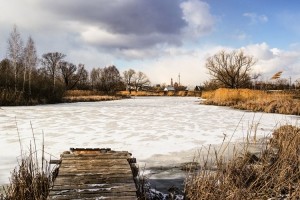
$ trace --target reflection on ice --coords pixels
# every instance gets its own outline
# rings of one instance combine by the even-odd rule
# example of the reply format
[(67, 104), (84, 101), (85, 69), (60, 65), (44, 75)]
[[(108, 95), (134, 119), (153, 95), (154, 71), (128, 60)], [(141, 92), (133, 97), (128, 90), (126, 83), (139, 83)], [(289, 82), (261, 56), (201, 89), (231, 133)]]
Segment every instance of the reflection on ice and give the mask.
[[(73, 147), (111, 148), (115, 150), (125, 150), (131, 152), (139, 162), (152, 165), (146, 161), (157, 154), (166, 156), (170, 153), (187, 151), (208, 144), (217, 144), (222, 142), (224, 135), (229, 139), (234, 132), (233, 140), (246, 136), (252, 124), (259, 124), (257, 131), (257, 136), (268, 136), (278, 123), (295, 123), (294, 117), (275, 114), (266, 114), (241, 111), (223, 107), (200, 105), (197, 98), (189, 97), (140, 97), (118, 101), (64, 104), (23, 107), (3, 107), (0, 111), (0, 158), (1, 162), (0, 171), (0, 184), (8, 183), (9, 174), (17, 164), (16, 157), (21, 154), (18, 136), (19, 132), (24, 151), (29, 149), (33, 131), (35, 135), (38, 148), (41, 149), (43, 131), (45, 136), (45, 151), (59, 158), (60, 153)], [(171, 157), (162, 164), (178, 163), (185, 159), (179, 152), (176, 158)]]

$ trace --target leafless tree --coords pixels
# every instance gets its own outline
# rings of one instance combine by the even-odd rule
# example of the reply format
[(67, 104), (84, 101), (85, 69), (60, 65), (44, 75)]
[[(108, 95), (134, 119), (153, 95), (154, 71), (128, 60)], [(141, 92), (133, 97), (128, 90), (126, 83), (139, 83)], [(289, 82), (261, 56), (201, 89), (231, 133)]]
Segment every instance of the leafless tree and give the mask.
[(20, 65), (22, 58), (23, 46), (23, 42), (21, 38), (20, 34), (17, 29), (17, 26), (15, 25), (14, 24), (13, 29), (8, 40), (8, 44), (7, 55), (10, 60), (11, 60), (14, 71), (14, 82), (15, 80), (14, 86), (15, 92), (17, 92), (17, 88), (18, 68), (18, 64)]
[(119, 70), (115, 67), (117, 66), (112, 65), (112, 66), (105, 67), (102, 72), (101, 78), (102, 90), (106, 92), (107, 93), (115, 93), (119, 88), (122, 82), (122, 81)]
[(52, 79), (53, 93), (55, 88), (55, 83), (56, 75), (59, 64), (66, 55), (63, 54), (58, 52), (54, 52), (50, 53), (47, 53), (42, 55), (42, 63), (46, 68), (50, 74)]
[(252, 67), (255, 63), (253, 57), (245, 55), (243, 51), (233, 51), (229, 53), (223, 50), (213, 56), (208, 58), (206, 62), (206, 67), (208, 71), (212, 78), (221, 83), (227, 87), (232, 88), (237, 88), (246, 87), (250, 84), (251, 80), (250, 74)]
[(123, 73), (123, 77), (125, 85), (126, 85), (126, 89), (131, 93), (131, 89), (133, 86), (133, 81), (134, 75), (137, 73), (132, 69), (127, 70), (129, 71), (124, 71)]
[(78, 67), (76, 75), (78, 78), (78, 82), (76, 86), (77, 87), (79, 87), (87, 89), (89, 87), (88, 83), (89, 79), (89, 74), (87, 70), (85, 68), (84, 64), (79, 64)]
[(0, 87), (2, 88), (9, 89), (13, 87), (14, 80), (13, 75), (14, 77), (13, 72), (11, 68), (11, 63), (9, 59), (3, 59), (0, 63)]
[(149, 86), (150, 82), (150, 81), (146, 75), (147, 74), (143, 74), (145, 73), (139, 71), (139, 72), (136, 73), (133, 77), (133, 84), (136, 91), (140, 90), (141, 89), (146, 86)]
[(121, 89), (122, 85), (123, 85), (121, 77), (118, 69), (114, 66), (107, 66), (109, 67), (99, 68), (94, 68), (91, 72), (91, 79), (93, 87), (93, 88), (104, 92), (108, 94), (110, 93), (111, 94), (115, 93), (117, 90)]
[(96, 89), (99, 88), (100, 82), (100, 78), (102, 73), (102, 69), (100, 68), (94, 68), (91, 70), (90, 77), (92, 88), (92, 89)]
[(26, 72), (27, 70), (28, 72), (28, 92), (30, 96), (31, 94), (32, 72), (35, 68), (36, 70), (37, 60), (38, 60), (36, 50), (35, 44), (32, 38), (30, 37), (29, 37), (26, 45), (24, 51), (24, 68), (23, 87), (23, 91), (25, 90)]
[(81, 63), (77, 69), (77, 66), (71, 63), (63, 61), (65, 62), (59, 62), (59, 67), (61, 71), (62, 76), (65, 84), (66, 89), (73, 89), (76, 85), (82, 78), (84, 75), (85, 70), (83, 65)]

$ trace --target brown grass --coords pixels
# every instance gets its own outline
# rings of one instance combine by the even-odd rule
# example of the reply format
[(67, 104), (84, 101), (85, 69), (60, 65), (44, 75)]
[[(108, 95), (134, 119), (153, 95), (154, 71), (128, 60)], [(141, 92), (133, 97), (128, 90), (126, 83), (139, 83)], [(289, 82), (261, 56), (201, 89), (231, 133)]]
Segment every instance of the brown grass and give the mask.
[(63, 102), (69, 103), (74, 102), (88, 102), (103, 101), (120, 100), (121, 98), (122, 97), (112, 96), (105, 95), (101, 96), (94, 95), (90, 96), (73, 96), (63, 97)]
[(162, 91), (132, 91), (130, 95), (129, 91), (121, 91), (116, 94), (123, 96), (200, 96), (200, 92), (188, 91), (166, 91), (168, 92)]
[(121, 99), (121, 96), (115, 96), (105, 95), (102, 93), (98, 91), (88, 90), (70, 90), (66, 91), (62, 100), (62, 101), (67, 103), (76, 102), (87, 102), (104, 101), (117, 100)]
[(285, 92), (281, 91), (277, 92), (270, 92), (257, 90), (243, 89), (226, 89), (222, 88), (214, 91), (203, 92), (202, 98), (207, 99), (202, 103), (206, 104), (224, 106), (230, 106), (234, 108), (246, 110), (265, 112), (272, 113), (288, 114), (299, 115), (300, 113), (300, 100), (296, 99), (296, 95), (290, 92)]
[(204, 164), (201, 166), (201, 170), (197, 173), (189, 176), (186, 181), (185, 191), (187, 199), (195, 200), (206, 199), (279, 199), (299, 199), (300, 195), (300, 159), (299, 155), (300, 147), (300, 129), (293, 126), (283, 126), (275, 131), (272, 139), (267, 144), (259, 156), (247, 152), (241, 155), (236, 154), (229, 162), (224, 162), (224, 157), (215, 152), (215, 158), (212, 163), (217, 167), (213, 170)]
[(25, 199), (36, 200), (46, 200), (49, 192), (52, 181), (50, 167), (48, 163), (44, 160), (44, 156), (42, 156), (42, 160), (43, 164), (39, 163), (36, 159), (37, 157), (36, 155), (37, 153), (30, 150), (29, 155), (22, 156), (21, 160), (19, 162), (19, 166), (15, 168), (11, 175), (10, 183), (7, 187), (3, 188), (4, 190), (4, 195), (3, 200), (21, 200)]
[(103, 94), (97, 91), (91, 90), (67, 90), (64, 95), (66, 97), (73, 96), (71, 97), (86, 96), (99, 96), (103, 95)]

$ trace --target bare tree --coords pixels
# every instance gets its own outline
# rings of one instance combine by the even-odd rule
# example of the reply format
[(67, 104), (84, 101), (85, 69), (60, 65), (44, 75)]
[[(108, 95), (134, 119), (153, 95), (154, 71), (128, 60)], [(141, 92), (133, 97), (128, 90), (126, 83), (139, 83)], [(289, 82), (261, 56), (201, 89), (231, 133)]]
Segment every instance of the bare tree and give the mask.
[(124, 71), (123, 73), (123, 77), (126, 87), (126, 88), (131, 94), (131, 89), (133, 85), (133, 81), (134, 75), (137, 73), (132, 69), (127, 70), (129, 71)]
[(73, 89), (77, 84), (83, 77), (84, 76), (86, 71), (85, 71), (83, 63), (82, 65), (81, 63), (77, 69), (77, 66), (71, 63), (67, 62), (60, 62), (59, 65), (61, 72), (65, 85), (66, 89)]
[(122, 82), (122, 81), (119, 70), (115, 67), (117, 66), (112, 65), (112, 66), (105, 67), (102, 72), (101, 78), (102, 90), (106, 92), (107, 93), (115, 93), (119, 88)]
[(23, 87), (23, 91), (25, 90), (26, 72), (27, 69), (28, 73), (28, 91), (29, 95), (31, 95), (32, 71), (36, 68), (38, 57), (37, 59), (37, 55), (34, 41), (33, 40), (31, 37), (29, 37), (26, 45), (24, 51), (24, 68)]
[(47, 53), (42, 55), (42, 63), (46, 68), (50, 74), (52, 79), (53, 93), (55, 89), (55, 84), (56, 74), (59, 64), (66, 55), (63, 54), (58, 52), (53, 52), (51, 53)]
[(0, 63), (0, 88), (10, 89), (12, 87), (14, 80), (13, 76), (13, 72), (10, 65), (11, 65), (11, 63), (9, 59), (3, 59)]
[(17, 29), (17, 26), (15, 25), (14, 24), (13, 29), (8, 40), (8, 44), (7, 55), (10, 60), (11, 60), (14, 71), (14, 81), (15, 79), (14, 87), (16, 93), (17, 91), (17, 86), (18, 68), (18, 64), (20, 64), (22, 59), (23, 46), (23, 42), (21, 38), (20, 34)]
[(91, 72), (91, 79), (93, 87), (94, 88), (95, 88), (108, 94), (113, 94), (123, 86), (123, 83), (118, 69), (114, 66), (107, 66), (109, 67), (99, 68), (94, 68)]
[(92, 89), (98, 89), (100, 84), (100, 79), (102, 72), (101, 73), (102, 69), (100, 68), (93, 68), (90, 74), (90, 78), (92, 86)]
[(243, 51), (233, 51), (229, 53), (225, 51), (221, 51), (213, 56), (208, 58), (206, 62), (206, 67), (210, 75), (217, 81), (230, 88), (237, 88), (246, 87), (250, 84), (251, 80), (250, 74), (252, 67), (256, 63), (252, 57), (245, 55)]
[(82, 89), (88, 89), (89, 87), (89, 82), (88, 84), (89, 78), (89, 73), (85, 68), (84, 64), (79, 64), (78, 67), (76, 75), (78, 78), (78, 84), (77, 82), (76, 87), (80, 87)]
[(137, 91), (150, 84), (150, 81), (146, 75), (147, 74), (143, 74), (145, 73), (139, 71), (139, 72), (136, 73), (133, 78), (134, 79), (133, 82), (134, 87), (136, 91)]

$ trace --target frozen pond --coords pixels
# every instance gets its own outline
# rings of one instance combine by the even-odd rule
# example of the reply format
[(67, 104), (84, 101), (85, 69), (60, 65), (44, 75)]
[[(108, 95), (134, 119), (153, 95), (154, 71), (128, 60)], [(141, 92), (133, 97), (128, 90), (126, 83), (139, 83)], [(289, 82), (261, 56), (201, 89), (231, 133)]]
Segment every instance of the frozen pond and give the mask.
[[(150, 162), (159, 154), (167, 158), (166, 162), (160, 162), (161, 165), (176, 164), (191, 159), (179, 153), (193, 150), (207, 144), (217, 144), (222, 142), (225, 134), (228, 141), (231, 136), (235, 140), (245, 137), (255, 124), (259, 123), (257, 131), (258, 136), (269, 136), (276, 125), (288, 123), (296, 124), (297, 118), (293, 116), (245, 112), (223, 107), (200, 105), (198, 98), (188, 97), (139, 97), (119, 101), (80, 103), (33, 106), (25, 107), (1, 107), (0, 112), (0, 185), (9, 182), (9, 174), (17, 164), (17, 158), (20, 154), (19, 132), (23, 149), (29, 150), (30, 140), (33, 145), (32, 131), (34, 132), (38, 149), (42, 149), (42, 132), (45, 137), (45, 151), (55, 157), (59, 158), (60, 153), (72, 147), (112, 148), (114, 150), (123, 150), (131, 152), (141, 165), (151, 166)], [(176, 152), (176, 156), (166, 157)]]

